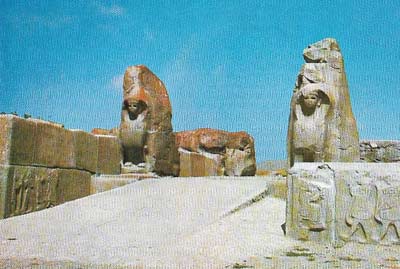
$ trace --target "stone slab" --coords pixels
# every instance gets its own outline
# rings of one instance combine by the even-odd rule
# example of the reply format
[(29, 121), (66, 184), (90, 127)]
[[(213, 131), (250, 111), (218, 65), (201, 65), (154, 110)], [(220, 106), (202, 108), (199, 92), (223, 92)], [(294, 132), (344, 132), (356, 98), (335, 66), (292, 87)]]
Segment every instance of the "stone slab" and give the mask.
[(98, 141), (95, 135), (85, 132), (81, 130), (69, 130), (73, 133), (74, 145), (75, 168), (88, 171), (92, 173), (96, 173), (97, 166), (98, 150)]
[(27, 166), (0, 165), (0, 219), (29, 213), (47, 208), (72, 200), (86, 196), (90, 194), (90, 180), (91, 174), (88, 172), (70, 169), (52, 169), (48, 168)]
[(97, 164), (96, 174), (120, 174), (121, 170), (120, 164), (122, 155), (121, 154), (121, 148), (120, 143), (117, 137), (113, 136), (105, 135), (96, 135), (98, 143)]
[(286, 218), (288, 235), (297, 239), (306, 240), (332, 242), (343, 242), (352, 241), (366, 243), (400, 244), (400, 165), (395, 163), (297, 163), (290, 171), (288, 181), (287, 214)]
[(106, 175), (98, 176), (94, 175), (91, 177), (90, 192), (92, 194), (103, 192), (129, 184), (137, 182), (141, 180), (149, 179), (159, 177), (153, 173), (129, 173), (131, 174), (115, 175)]
[[(271, 250), (284, 246), (294, 241), (283, 236), (280, 225), (284, 220), (284, 201), (267, 198), (256, 205), (222, 218), (225, 214), (253, 197), (265, 189), (265, 180), (253, 177), (239, 179), (230, 177), (202, 178), (170, 178), (146, 179), (145, 180), (67, 203), (50, 209), (0, 221), (0, 261), (7, 258), (22, 259), (37, 257), (53, 262), (62, 260), (89, 265), (89, 268), (96, 268), (100, 264), (107, 264), (107, 268), (114, 268), (120, 266), (139, 268), (223, 268), (237, 259), (250, 253), (263, 253), (266, 249)], [(16, 238), (16, 240), (7, 240), (7, 238)]]

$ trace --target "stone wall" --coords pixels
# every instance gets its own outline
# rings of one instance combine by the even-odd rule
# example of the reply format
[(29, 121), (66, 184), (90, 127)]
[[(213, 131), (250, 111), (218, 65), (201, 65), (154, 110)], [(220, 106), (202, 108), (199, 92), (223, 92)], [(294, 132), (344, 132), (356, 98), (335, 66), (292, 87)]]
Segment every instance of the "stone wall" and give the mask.
[(297, 239), (306, 240), (332, 242), (342, 242), (353, 241), (367, 243), (400, 244), (400, 165), (391, 163), (298, 163), (289, 171), (287, 204), (286, 229), (288, 235)]
[(86, 196), (90, 194), (90, 182), (92, 174), (120, 174), (120, 162), (121, 156), (118, 138), (114, 136), (100, 135), (95, 135), (79, 130), (65, 130), (62, 125), (41, 120), (33, 119), (25, 119), (12, 115), (0, 115), (0, 219), (30, 212), (53, 206), (67, 201)]
[(378, 162), (378, 163), (382, 162), (386, 163), (391, 162), (400, 162), (400, 141), (390, 140), (385, 141), (383, 140), (360, 140), (360, 149), (361, 161), (366, 162)]

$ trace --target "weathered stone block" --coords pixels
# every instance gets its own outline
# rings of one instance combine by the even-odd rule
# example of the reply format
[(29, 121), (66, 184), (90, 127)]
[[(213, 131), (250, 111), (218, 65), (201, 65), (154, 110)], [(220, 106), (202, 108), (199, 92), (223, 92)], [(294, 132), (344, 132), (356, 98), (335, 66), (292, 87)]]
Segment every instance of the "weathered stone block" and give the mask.
[(96, 135), (98, 143), (97, 165), (96, 174), (120, 174), (121, 168), (120, 169), (121, 155), (121, 147), (118, 138), (114, 136), (102, 135)]
[(179, 176), (182, 177), (189, 177), (192, 175), (191, 166), (192, 168), (190, 157), (190, 152), (185, 150), (179, 149), (180, 157), (180, 171)]
[(179, 150), (180, 158), (180, 172), (179, 177), (191, 177), (214, 176), (222, 176), (225, 170), (221, 169), (222, 157), (217, 154), (209, 154), (206, 156), (198, 153), (192, 152), (182, 149)]
[(313, 163), (297, 163), (290, 171), (288, 182), (287, 212), (286, 221), (287, 234), (297, 239), (319, 241), (341, 242), (352, 241), (368, 243), (400, 244), (400, 165), (391, 163)]
[(10, 178), (10, 174), (12, 170), (10, 172), (10, 166), (6, 166), (0, 165), (0, 219), (4, 218), (9, 211), (9, 206), (10, 208), (9, 202), (10, 192), (10, 188), (8, 188), (8, 179)]
[(53, 169), (29, 166), (1, 165), (0, 168), (0, 219), (28, 213), (51, 207), (68, 201), (86, 196), (90, 194), (90, 183), (91, 173), (72, 169)]
[(36, 127), (36, 123), (21, 118), (13, 115), (0, 115), (0, 158), (1, 164), (12, 164), (31, 165), (34, 160), (35, 143)]
[(333, 240), (332, 235), (334, 232), (334, 207), (333, 207), (335, 196), (334, 180), (332, 171), (323, 166), (313, 166), (311, 169), (295, 168), (292, 171), (291, 175), (288, 179), (288, 193), (287, 208), (286, 229), (289, 236), (302, 240), (327, 241)]
[(361, 140), (360, 143), (360, 157), (362, 161), (367, 162), (400, 162), (400, 141), (392, 140)]
[(58, 182), (56, 191), (57, 203), (58, 204), (84, 197), (90, 195), (91, 174), (89, 172), (72, 169), (57, 169), (58, 177)]
[[(175, 133), (176, 137), (176, 145), (179, 149), (180, 159), (180, 168), (184, 170), (180, 175), (195, 176), (212, 176), (217, 175), (221, 176), (225, 175), (230, 176), (251, 176), (255, 175), (256, 169), (256, 165), (254, 143), (254, 139), (248, 134), (244, 132), (229, 132), (212, 129), (204, 128), (191, 131), (186, 131)], [(181, 155), (187, 155), (189, 152), (192, 153), (189, 158)], [(190, 163), (184, 163), (188, 161)]]
[[(48, 167), (69, 168), (75, 168), (74, 151), (74, 138), (72, 132), (64, 128), (60, 125), (38, 120), (27, 121), (36, 123), (35, 148), (34, 160), (33, 164), (36, 165)], [(22, 132), (17, 133), (22, 135)]]
[(73, 133), (74, 145), (73, 144), (74, 149), (75, 168), (88, 171), (92, 173), (96, 173), (97, 163), (98, 153), (97, 155), (98, 147), (98, 142), (96, 136), (92, 134), (85, 132), (81, 130), (69, 130)]
[(8, 164), (9, 160), (10, 148), (10, 143), (9, 143), (11, 136), (11, 127), (12, 123), (10, 115), (0, 115), (0, 164)]

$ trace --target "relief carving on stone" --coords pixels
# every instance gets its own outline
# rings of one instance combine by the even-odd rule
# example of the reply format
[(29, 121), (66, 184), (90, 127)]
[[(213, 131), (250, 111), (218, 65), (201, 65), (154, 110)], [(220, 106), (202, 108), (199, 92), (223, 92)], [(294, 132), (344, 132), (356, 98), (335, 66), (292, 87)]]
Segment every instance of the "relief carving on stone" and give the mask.
[(322, 189), (318, 186), (313, 184), (304, 184), (300, 187), (299, 196), (299, 219), (301, 227), (307, 229), (311, 231), (321, 231), (327, 229), (326, 204), (326, 198), (324, 194)]
[[(400, 186), (390, 186), (382, 189), (378, 188), (378, 197), (377, 202), (376, 213), (375, 217), (382, 225), (382, 231), (380, 236), (380, 240), (386, 239), (393, 240), (400, 240)], [(395, 238), (387, 238), (394, 236), (388, 234), (390, 227), (394, 227), (393, 228), (395, 232), (394, 234)]]
[(11, 195), (11, 206), (9, 214), (11, 216), (15, 216), (50, 207), (56, 205), (57, 198), (56, 188), (57, 190), (57, 178), (56, 171), (46, 172), (40, 172), (29, 169), (17, 169), (14, 173), (12, 190)]
[(365, 184), (357, 183), (349, 185), (349, 191), (352, 198), (351, 203), (347, 212), (345, 220), (347, 225), (350, 226), (351, 230), (349, 234), (343, 236), (343, 239), (347, 240), (351, 238), (360, 229), (366, 241), (376, 241), (377, 239), (375, 234), (376, 232), (376, 221), (374, 217), (375, 213), (375, 209), (377, 198), (377, 190), (375, 185), (369, 184)]

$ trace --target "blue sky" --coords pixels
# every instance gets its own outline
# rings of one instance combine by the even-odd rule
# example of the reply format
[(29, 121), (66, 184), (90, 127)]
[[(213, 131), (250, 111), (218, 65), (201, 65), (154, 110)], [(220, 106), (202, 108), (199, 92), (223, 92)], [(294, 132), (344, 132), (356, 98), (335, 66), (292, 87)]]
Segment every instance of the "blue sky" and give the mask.
[(173, 110), (173, 128), (177, 131), (206, 127), (235, 131), (245, 130), (256, 139), (257, 161), (286, 158), (286, 139), (290, 99), (298, 71), (303, 63), (302, 50), (308, 45), (326, 37), (336, 37), (342, 49), (353, 108), (361, 138), (376, 139), (400, 139), (400, 75), (400, 4), (398, 0), (388, 1), (258, 1), (24, 1), (0, 1), (0, 111), (27, 114), (62, 123), (68, 128), (90, 130), (95, 127), (111, 128), (119, 125), (122, 96), (122, 75), (128, 65), (145, 64), (164, 82), (168, 90)]

